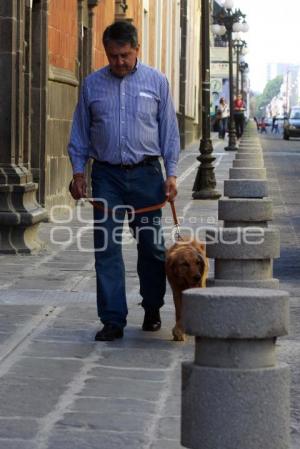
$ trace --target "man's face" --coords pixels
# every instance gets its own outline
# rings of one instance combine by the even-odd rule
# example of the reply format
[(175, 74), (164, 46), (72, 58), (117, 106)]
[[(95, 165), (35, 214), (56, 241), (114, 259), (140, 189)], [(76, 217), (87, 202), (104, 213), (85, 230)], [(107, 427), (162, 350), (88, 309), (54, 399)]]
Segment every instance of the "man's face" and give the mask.
[(119, 44), (113, 41), (111, 41), (106, 45), (105, 50), (109, 63), (112, 73), (118, 77), (124, 77), (130, 73), (133, 69), (136, 63), (139, 47), (134, 48), (128, 43), (122, 46), (118, 45)]

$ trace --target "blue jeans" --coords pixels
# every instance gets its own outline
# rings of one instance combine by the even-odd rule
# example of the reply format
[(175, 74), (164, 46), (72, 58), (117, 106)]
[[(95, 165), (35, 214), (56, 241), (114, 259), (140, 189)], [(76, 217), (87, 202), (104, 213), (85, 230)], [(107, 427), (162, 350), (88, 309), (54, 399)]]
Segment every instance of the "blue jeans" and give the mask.
[[(131, 206), (135, 209), (142, 208), (163, 202), (165, 198), (164, 181), (159, 160), (154, 160), (147, 165), (128, 169), (104, 165), (94, 162), (92, 170), (92, 186), (93, 198), (102, 199), (107, 201), (105, 211), (94, 207), (94, 231), (95, 263), (97, 283), (97, 305), (98, 315), (103, 324), (112, 323), (122, 328), (126, 326), (126, 318), (128, 313), (125, 286), (125, 269), (122, 254), (122, 231), (125, 214), (125, 205)], [(136, 214), (129, 218), (129, 225), (132, 233), (136, 239), (138, 255), (137, 270), (140, 282), (140, 293), (142, 297), (142, 306), (146, 309), (159, 309), (164, 303), (164, 298), (166, 287), (165, 264), (165, 250), (164, 241), (161, 230), (161, 209), (141, 214)], [(118, 207), (114, 214), (113, 209)]]
[(227, 125), (228, 119), (227, 117), (223, 118), (219, 121), (219, 137), (224, 139), (226, 134), (227, 129)]

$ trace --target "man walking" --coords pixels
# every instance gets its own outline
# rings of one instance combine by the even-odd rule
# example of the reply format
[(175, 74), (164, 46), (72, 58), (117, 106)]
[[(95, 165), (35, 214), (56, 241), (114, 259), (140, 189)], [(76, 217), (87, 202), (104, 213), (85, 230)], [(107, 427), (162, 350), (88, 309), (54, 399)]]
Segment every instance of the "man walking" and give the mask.
[[(71, 192), (74, 199), (85, 197), (87, 188), (84, 173), (84, 168), (89, 158), (93, 158), (92, 177), (92, 195), (104, 204), (105, 208), (94, 208), (94, 229), (95, 263), (97, 282), (97, 303), (98, 315), (104, 326), (95, 336), (96, 341), (109, 341), (123, 337), (123, 330), (126, 325), (127, 309), (125, 289), (125, 273), (121, 243), (117, 237), (117, 233), (125, 218), (125, 205), (135, 209), (158, 205), (166, 198), (171, 202), (177, 194), (176, 183), (176, 168), (180, 150), (179, 135), (176, 115), (171, 99), (168, 82), (165, 76), (156, 70), (142, 63), (137, 59), (139, 48), (136, 28), (128, 22), (116, 22), (104, 30), (103, 42), (109, 65), (90, 75), (84, 80), (79, 101), (75, 111), (68, 150), (73, 169), (73, 178)], [(133, 234), (137, 241), (138, 259), (137, 267), (140, 283), (140, 292), (145, 313), (142, 329), (146, 331), (155, 331), (161, 328), (160, 309), (164, 302), (166, 280), (164, 264), (165, 256), (164, 242), (161, 233), (161, 208), (138, 214), (129, 215), (129, 225)], [(159, 159), (162, 155), (167, 179), (164, 180)]]

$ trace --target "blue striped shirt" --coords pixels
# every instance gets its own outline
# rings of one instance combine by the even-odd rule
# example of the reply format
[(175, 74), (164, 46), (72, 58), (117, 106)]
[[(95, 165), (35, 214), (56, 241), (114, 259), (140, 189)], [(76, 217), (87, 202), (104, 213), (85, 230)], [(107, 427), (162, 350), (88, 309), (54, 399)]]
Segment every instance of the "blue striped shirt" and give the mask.
[(119, 78), (113, 75), (107, 66), (91, 74), (84, 80), (79, 99), (74, 115), (68, 150), (73, 168), (73, 173), (82, 173), (88, 159), (93, 158), (100, 161), (106, 161), (112, 164), (135, 164), (139, 162), (146, 156), (162, 156), (167, 176), (175, 176), (180, 148), (179, 134), (177, 120), (169, 89), (167, 78), (160, 72), (138, 61), (135, 70), (123, 78)]

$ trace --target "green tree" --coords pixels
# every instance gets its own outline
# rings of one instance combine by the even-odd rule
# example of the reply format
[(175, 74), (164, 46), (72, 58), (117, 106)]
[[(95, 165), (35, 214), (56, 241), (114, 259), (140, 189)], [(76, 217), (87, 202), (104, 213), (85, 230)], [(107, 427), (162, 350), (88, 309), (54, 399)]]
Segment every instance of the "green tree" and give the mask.
[(267, 83), (264, 89), (262, 94), (255, 97), (255, 113), (257, 117), (261, 118), (265, 113), (265, 107), (269, 104), (273, 97), (274, 97), (279, 94), (280, 90), (283, 80), (283, 76), (277, 76), (277, 77)]

